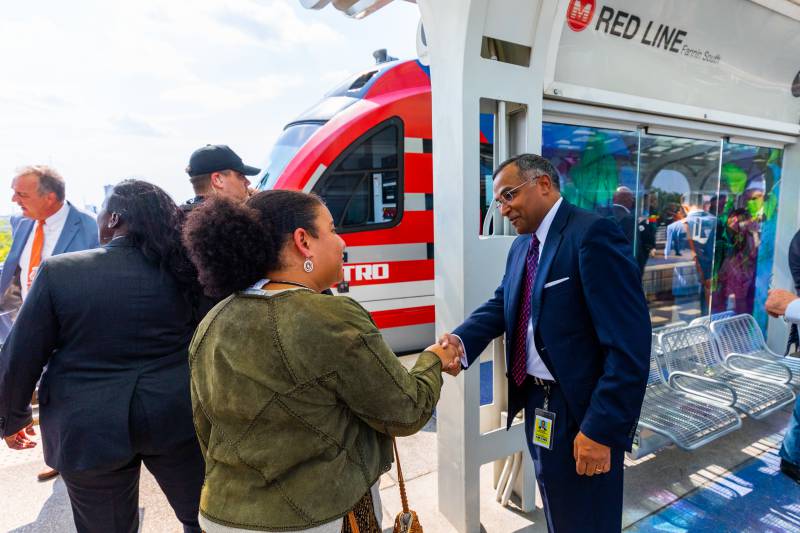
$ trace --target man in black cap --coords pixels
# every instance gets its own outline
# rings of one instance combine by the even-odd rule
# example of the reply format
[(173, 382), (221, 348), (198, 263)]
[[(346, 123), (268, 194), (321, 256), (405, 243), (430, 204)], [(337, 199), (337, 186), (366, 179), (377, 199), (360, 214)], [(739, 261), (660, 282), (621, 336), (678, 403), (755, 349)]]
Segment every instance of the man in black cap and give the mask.
[(245, 202), (250, 194), (249, 190), (250, 184), (248, 177), (258, 174), (260, 169), (244, 164), (241, 158), (230, 148), (226, 145), (207, 145), (194, 151), (190, 158), (189, 165), (186, 170), (194, 189), (195, 196), (180, 207), (183, 211), (190, 211), (201, 203), (207, 196), (217, 194), (239, 202)]

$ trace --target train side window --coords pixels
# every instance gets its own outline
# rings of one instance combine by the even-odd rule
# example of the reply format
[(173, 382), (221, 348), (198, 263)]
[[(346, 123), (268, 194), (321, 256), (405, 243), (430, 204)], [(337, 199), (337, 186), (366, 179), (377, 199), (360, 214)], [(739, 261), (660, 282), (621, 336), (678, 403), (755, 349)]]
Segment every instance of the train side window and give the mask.
[(323, 175), (313, 189), (325, 202), (331, 212), (338, 231), (348, 232), (394, 226), (402, 215), (402, 127), (402, 121), (394, 117), (373, 128), (347, 148)]

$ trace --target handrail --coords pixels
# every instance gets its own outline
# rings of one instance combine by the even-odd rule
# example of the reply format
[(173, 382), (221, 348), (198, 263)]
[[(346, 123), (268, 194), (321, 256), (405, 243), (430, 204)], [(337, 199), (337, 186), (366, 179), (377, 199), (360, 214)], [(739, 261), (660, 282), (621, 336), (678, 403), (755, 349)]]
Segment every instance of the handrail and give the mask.
[[(685, 393), (701, 397), (715, 403), (730, 407), (734, 406), (738, 400), (737, 392), (729, 385), (721, 381), (687, 372), (679, 371), (674, 371), (669, 375), (668, 384), (672, 387)], [(732, 398), (730, 402), (724, 402), (718, 397), (707, 394), (702, 391), (687, 387), (677, 382), (678, 377), (683, 377), (708, 383), (728, 390)]]
[(753, 377), (757, 379), (759, 378), (772, 382), (777, 381), (769, 375), (756, 369), (746, 368), (740, 368), (735, 365), (736, 360), (742, 359), (757, 362), (763, 367), (768, 367), (774, 369), (778, 374), (782, 373), (787, 377), (779, 383), (787, 384), (791, 382), (793, 376), (791, 369), (787, 366), (777, 361), (773, 361), (745, 354), (735, 353), (730, 353), (725, 360), (725, 364), (733, 371)]

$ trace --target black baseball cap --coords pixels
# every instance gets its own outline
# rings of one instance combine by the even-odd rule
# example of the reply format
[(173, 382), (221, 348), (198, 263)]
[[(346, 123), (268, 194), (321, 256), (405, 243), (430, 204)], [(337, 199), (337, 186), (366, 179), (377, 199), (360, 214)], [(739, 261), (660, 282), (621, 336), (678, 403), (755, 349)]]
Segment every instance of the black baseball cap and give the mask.
[(209, 144), (193, 152), (190, 158), (189, 164), (186, 168), (187, 174), (191, 177), (227, 170), (232, 170), (238, 172), (247, 176), (251, 176), (260, 173), (260, 169), (250, 166), (244, 164), (241, 158), (230, 148), (226, 145), (211, 145)]

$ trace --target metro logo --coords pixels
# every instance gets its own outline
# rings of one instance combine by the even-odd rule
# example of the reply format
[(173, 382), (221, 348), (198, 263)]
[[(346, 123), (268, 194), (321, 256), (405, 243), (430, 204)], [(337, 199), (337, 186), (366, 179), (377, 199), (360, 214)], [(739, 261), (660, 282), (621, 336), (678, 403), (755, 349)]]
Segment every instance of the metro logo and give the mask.
[(574, 32), (579, 32), (585, 29), (591, 21), (595, 11), (595, 0), (571, 0), (567, 10), (567, 24)]
[(389, 264), (385, 263), (379, 264), (368, 264), (346, 265), (343, 266), (344, 281), (348, 282), (355, 281), (368, 281), (389, 279)]

